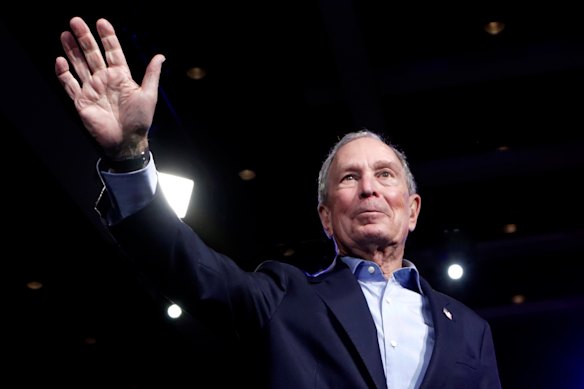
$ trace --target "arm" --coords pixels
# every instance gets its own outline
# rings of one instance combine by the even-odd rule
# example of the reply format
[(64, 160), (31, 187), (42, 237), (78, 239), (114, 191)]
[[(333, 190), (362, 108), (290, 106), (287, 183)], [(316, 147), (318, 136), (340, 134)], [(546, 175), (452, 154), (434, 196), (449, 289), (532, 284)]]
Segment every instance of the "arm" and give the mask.
[[(273, 311), (286, 292), (281, 287), (286, 274), (277, 274), (269, 277), (265, 274), (243, 272), (233, 261), (207, 247), (197, 235), (176, 216), (152, 181), (138, 177), (154, 168), (152, 161), (146, 170), (125, 175), (102, 176), (108, 191), (106, 206), (114, 207), (115, 223), (109, 222), (110, 230), (123, 251), (128, 254), (159, 291), (188, 310), (200, 310), (201, 306), (220, 307), (249, 324), (257, 325)], [(61, 42), (67, 58), (57, 57), (54, 71), (68, 95), (72, 99), (85, 127), (102, 148), (106, 157), (111, 160), (133, 159), (148, 151), (148, 132), (153, 120), (163, 56), (157, 55), (149, 62), (141, 86), (133, 80), (123, 52), (112, 25), (105, 19), (98, 20), (96, 25), (105, 53), (104, 57), (86, 22), (76, 16), (70, 20), (71, 31), (61, 33)], [(127, 196), (123, 186), (145, 191), (140, 196), (142, 204), (128, 209), (127, 204), (136, 200), (136, 193)], [(71, 72), (70, 63), (78, 77)]]
[[(139, 271), (147, 277), (148, 282), (156, 291), (192, 314), (196, 314), (200, 318), (225, 320), (225, 314), (233, 327), (245, 332), (254, 331), (264, 326), (287, 293), (291, 273), (282, 265), (272, 265), (268, 271), (246, 272), (241, 269), (228, 257), (207, 246), (199, 236), (172, 211), (158, 187), (153, 201), (139, 211), (109, 228), (121, 248), (138, 267)], [(296, 276), (304, 278), (303, 274), (297, 270)]]
[(485, 322), (485, 330), (483, 334), (481, 353), (481, 362), (483, 374), (480, 388), (488, 389), (501, 388), (501, 385), (498, 371), (498, 367), (494, 345), (491, 329), (489, 324)]

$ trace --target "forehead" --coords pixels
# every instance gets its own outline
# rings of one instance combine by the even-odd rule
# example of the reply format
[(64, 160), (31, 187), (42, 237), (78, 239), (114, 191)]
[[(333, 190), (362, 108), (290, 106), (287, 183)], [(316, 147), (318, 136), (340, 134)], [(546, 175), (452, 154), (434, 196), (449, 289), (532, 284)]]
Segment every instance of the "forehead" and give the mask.
[(333, 161), (333, 165), (336, 167), (343, 167), (346, 165), (354, 165), (373, 164), (382, 162), (395, 163), (400, 164), (398, 157), (391, 147), (379, 140), (368, 137), (356, 139), (342, 146), (337, 152)]

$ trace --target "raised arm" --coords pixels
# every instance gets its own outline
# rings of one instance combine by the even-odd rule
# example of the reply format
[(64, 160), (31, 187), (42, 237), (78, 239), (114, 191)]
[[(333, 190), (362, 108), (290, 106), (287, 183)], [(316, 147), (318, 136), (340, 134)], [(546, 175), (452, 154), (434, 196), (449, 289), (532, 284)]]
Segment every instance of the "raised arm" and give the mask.
[(66, 57), (60, 56), (56, 59), (55, 66), (56, 75), (67, 93), (73, 101), (82, 121), (89, 132), (103, 149), (106, 156), (115, 159), (129, 158), (138, 155), (148, 148), (148, 131), (152, 123), (158, 96), (158, 87), (162, 64), (166, 58), (160, 54), (155, 55), (147, 66), (141, 86), (134, 81), (123, 51), (114, 29), (110, 22), (104, 19), (99, 19), (96, 24), (103, 51), (85, 21), (79, 17), (75, 17), (70, 20), (71, 31), (64, 31), (61, 35), (61, 41)]

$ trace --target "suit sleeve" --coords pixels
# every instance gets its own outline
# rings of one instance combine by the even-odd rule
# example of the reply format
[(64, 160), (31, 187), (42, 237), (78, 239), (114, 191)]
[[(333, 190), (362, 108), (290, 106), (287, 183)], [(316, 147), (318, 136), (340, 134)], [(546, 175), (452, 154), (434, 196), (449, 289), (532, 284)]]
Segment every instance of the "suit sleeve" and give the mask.
[(286, 294), (288, 275), (283, 269), (267, 272), (245, 272), (231, 259), (207, 246), (199, 236), (173, 212), (159, 187), (153, 201), (141, 210), (109, 228), (120, 249), (137, 266), (139, 271), (145, 276), (150, 286), (192, 314), (201, 317), (222, 313), (226, 314), (238, 330), (261, 328), (270, 317)]
[(489, 323), (485, 322), (485, 328), (483, 335), (481, 353), (481, 364), (483, 372), (482, 379), (480, 386), (481, 389), (500, 389), (501, 387), (496, 356), (492, 334)]

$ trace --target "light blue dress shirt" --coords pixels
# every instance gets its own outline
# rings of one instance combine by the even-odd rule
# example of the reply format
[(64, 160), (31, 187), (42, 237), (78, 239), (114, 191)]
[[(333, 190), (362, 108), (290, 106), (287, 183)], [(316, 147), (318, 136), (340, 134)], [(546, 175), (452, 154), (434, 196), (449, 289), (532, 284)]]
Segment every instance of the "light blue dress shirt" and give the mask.
[(393, 389), (419, 388), (427, 368), (433, 349), (435, 337), (434, 328), (428, 303), (420, 287), (419, 274), (414, 264), (407, 260), (403, 260), (403, 267), (393, 272), (390, 278), (386, 280), (379, 266), (373, 262), (350, 257), (342, 257), (341, 260), (347, 264), (357, 279), (368, 303), (377, 331), (378, 342), (388, 388)]
[[(407, 260), (403, 260), (403, 267), (393, 272), (390, 278), (386, 280), (379, 266), (373, 262), (351, 257), (342, 257), (341, 260), (347, 264), (357, 279), (366, 299), (376, 327), (379, 347), (389, 389), (414, 389), (419, 387), (426, 371), (434, 345), (434, 329), (428, 303), (420, 287), (419, 274), (414, 264)], [(105, 216), (109, 224), (113, 224), (145, 207), (153, 198), (158, 182), (156, 167), (151, 154), (150, 163), (143, 169), (128, 173), (112, 173), (100, 171), (98, 162), (98, 172), (113, 202), (115, 214)]]

